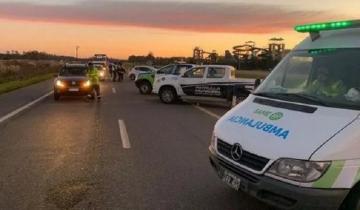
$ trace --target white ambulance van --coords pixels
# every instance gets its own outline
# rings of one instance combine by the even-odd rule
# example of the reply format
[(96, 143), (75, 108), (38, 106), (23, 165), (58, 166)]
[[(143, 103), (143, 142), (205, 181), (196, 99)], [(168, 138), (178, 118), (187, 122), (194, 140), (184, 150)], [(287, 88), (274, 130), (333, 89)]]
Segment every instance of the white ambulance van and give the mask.
[(309, 32), (310, 36), (303, 41), (283, 59), (263, 83), (244, 101), (228, 112), (216, 123), (210, 147), (210, 163), (218, 174), (221, 180), (236, 190), (242, 190), (262, 201), (282, 209), (319, 209), (323, 210), (332, 209), (360, 210), (360, 48), (360, 21), (356, 20), (302, 25), (294, 27), (299, 32)]

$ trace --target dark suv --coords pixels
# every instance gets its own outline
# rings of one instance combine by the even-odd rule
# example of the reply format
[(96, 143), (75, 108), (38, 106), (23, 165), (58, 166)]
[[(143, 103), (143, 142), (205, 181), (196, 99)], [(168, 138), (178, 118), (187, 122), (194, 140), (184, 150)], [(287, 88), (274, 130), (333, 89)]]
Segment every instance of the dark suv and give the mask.
[(90, 81), (87, 76), (88, 66), (84, 64), (67, 64), (62, 68), (54, 81), (54, 99), (59, 100), (61, 96), (65, 95), (74, 96), (82, 96), (93, 95), (93, 89)]

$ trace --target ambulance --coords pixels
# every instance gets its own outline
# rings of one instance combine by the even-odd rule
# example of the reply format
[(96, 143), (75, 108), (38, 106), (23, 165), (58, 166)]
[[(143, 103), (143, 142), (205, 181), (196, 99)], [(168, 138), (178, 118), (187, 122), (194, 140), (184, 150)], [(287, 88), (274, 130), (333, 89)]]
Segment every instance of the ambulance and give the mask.
[(301, 33), (310, 33), (308, 37), (300, 43), (283, 59), (263, 82), (248, 98), (228, 112), (216, 123), (209, 148), (210, 162), (222, 181), (234, 189), (243, 191), (266, 203), (281, 209), (317, 209), (326, 210), (331, 209), (360, 210), (360, 48), (360, 20), (309, 24), (296, 26), (295, 30)]

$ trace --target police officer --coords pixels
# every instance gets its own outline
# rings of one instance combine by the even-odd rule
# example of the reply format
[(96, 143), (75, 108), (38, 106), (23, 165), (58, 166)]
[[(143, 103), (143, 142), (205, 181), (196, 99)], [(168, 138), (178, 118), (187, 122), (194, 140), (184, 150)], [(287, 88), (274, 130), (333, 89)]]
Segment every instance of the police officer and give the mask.
[(117, 66), (118, 78), (118, 80), (119, 82), (123, 80), (124, 78), (124, 74), (126, 73), (124, 68), (123, 67), (121, 62), (119, 62)]
[(99, 73), (98, 71), (93, 64), (94, 63), (89, 63), (89, 65), (88, 76), (92, 85), (93, 90), (95, 90), (97, 99), (99, 100), (101, 99), (100, 92), (100, 84)]
[(317, 95), (328, 97), (335, 97), (344, 96), (346, 92), (346, 88), (341, 80), (338, 80), (333, 77), (331, 77), (329, 70), (325, 67), (320, 67), (317, 71), (318, 75), (316, 80), (314, 81), (310, 87), (310, 92)]
[(113, 80), (113, 77), (115, 66), (113, 63), (110, 63), (108, 67), (109, 69), (109, 75), (111, 76), (111, 80)]

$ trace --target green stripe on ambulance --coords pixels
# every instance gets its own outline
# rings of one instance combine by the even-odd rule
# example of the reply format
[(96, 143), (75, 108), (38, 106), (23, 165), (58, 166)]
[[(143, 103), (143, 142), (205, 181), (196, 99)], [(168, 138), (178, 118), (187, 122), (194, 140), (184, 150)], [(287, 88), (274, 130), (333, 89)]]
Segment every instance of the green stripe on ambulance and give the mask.
[(341, 172), (344, 166), (345, 162), (346, 161), (333, 161), (333, 162), (327, 172), (317, 181), (313, 183), (313, 187), (318, 188), (331, 188), (335, 182), (337, 178)]

